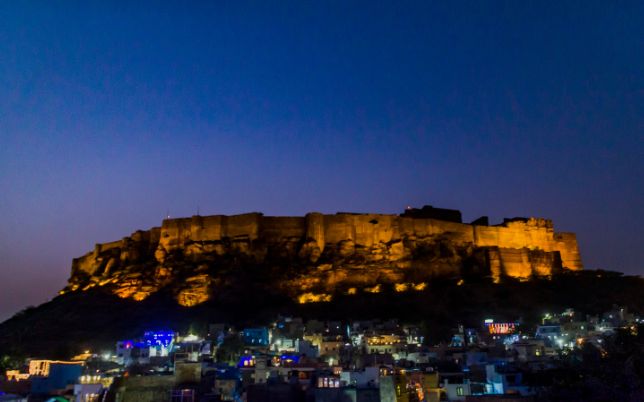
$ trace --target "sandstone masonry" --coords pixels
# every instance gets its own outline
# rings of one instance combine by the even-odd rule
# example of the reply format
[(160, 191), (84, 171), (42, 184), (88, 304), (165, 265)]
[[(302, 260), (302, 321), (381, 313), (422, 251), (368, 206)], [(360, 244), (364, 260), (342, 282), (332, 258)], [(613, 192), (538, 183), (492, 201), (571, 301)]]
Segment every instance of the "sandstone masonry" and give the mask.
[(161, 227), (137, 232), (119, 241), (96, 245), (94, 250), (73, 261), (69, 290), (109, 285), (121, 296), (142, 299), (173, 280), (178, 262), (191, 265), (195, 272), (182, 282), (190, 285), (176, 296), (189, 306), (207, 300), (208, 289), (214, 286), (206, 272), (208, 267), (219, 264), (220, 258), (231, 254), (242, 255), (259, 264), (268, 259), (287, 256), (307, 267), (307, 271), (294, 284), (304, 292), (317, 289), (331, 292), (342, 286), (373, 286), (383, 280), (395, 283), (406, 280), (407, 271), (414, 270), (416, 277), (426, 271), (428, 279), (439, 274), (458, 275), (471, 266), (498, 282), (504, 277), (526, 279), (532, 276), (550, 276), (562, 270), (578, 270), (583, 269), (575, 234), (555, 232), (551, 220), (538, 218), (515, 218), (498, 225), (470, 224), (424, 217), (420, 214), (395, 215), (340, 213), (333, 215), (310, 213), (303, 217), (274, 217), (255, 212), (235, 216), (216, 215), (164, 220)]

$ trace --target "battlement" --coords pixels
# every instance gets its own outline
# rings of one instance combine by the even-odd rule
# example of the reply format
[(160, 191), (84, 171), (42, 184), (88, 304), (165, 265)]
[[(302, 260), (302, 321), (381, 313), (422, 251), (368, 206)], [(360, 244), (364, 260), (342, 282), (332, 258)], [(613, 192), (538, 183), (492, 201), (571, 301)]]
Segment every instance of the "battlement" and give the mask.
[[(350, 269), (344, 274), (349, 281), (360, 277), (376, 278), (381, 273), (394, 281), (405, 276), (405, 268), (412, 267), (427, 271), (427, 275), (461, 272), (468, 260), (475, 260), (497, 280), (503, 275), (514, 277), (547, 276), (562, 269), (578, 270), (583, 268), (575, 234), (555, 232), (552, 220), (540, 218), (518, 218), (506, 219), (499, 225), (489, 225), (486, 219), (479, 219), (471, 224), (461, 222), (459, 211), (426, 207), (398, 215), (391, 214), (349, 213), (324, 214), (313, 212), (300, 216), (266, 216), (257, 212), (229, 216), (225, 215), (197, 216), (163, 220), (161, 227), (135, 233), (118, 241), (96, 245), (93, 251), (73, 260), (71, 281), (85, 283), (83, 278), (89, 276), (94, 283), (139, 283), (136, 275), (127, 281), (112, 278), (113, 272), (130, 275), (128, 267), (157, 266), (155, 275), (164, 275), (178, 260), (206, 266), (217, 258), (230, 253), (241, 253), (260, 263), (268, 256), (288, 255), (314, 268), (319, 258), (324, 256), (325, 265), (330, 261), (334, 270)], [(209, 281), (202, 274), (200, 281)], [(360, 271), (371, 267), (368, 273)], [(357, 259), (346, 258), (360, 255)], [(328, 279), (330, 284), (337, 279)]]
[[(163, 220), (158, 241), (160, 248), (167, 252), (182, 248), (193, 242), (214, 242), (230, 239), (261, 240), (267, 243), (276, 243), (284, 239), (302, 238), (314, 241), (322, 252), (327, 245), (349, 240), (359, 246), (370, 247), (377, 243), (386, 243), (412, 237), (445, 236), (458, 245), (470, 244), (476, 247), (494, 247), (518, 249), (541, 250), (548, 252), (557, 251), (561, 253), (564, 266), (570, 269), (582, 269), (575, 235), (568, 233), (555, 233), (552, 220), (540, 218), (519, 218), (505, 219), (502, 224), (492, 226), (476, 225), (421, 217), (417, 214), (407, 215), (341, 213), (333, 214), (310, 213), (303, 217), (286, 217), (266, 216), (256, 212), (229, 216), (223, 215), (199, 216)], [(124, 240), (97, 245), (93, 255), (120, 247)]]
[(474, 225), (434, 219), (382, 214), (372, 214), (340, 213), (329, 215), (310, 213), (303, 217), (285, 217), (265, 216), (259, 212), (232, 216), (218, 215), (163, 220), (160, 243), (168, 251), (181, 246), (190, 241), (219, 241), (226, 238), (243, 237), (252, 240), (262, 239), (269, 242), (284, 238), (305, 237), (312, 239), (323, 248), (326, 243), (335, 243), (345, 240), (351, 240), (359, 245), (370, 247), (375, 243), (395, 241), (407, 236), (431, 236), (447, 234), (460, 243), (471, 243), (476, 246), (493, 246), (517, 248), (540, 249), (551, 251), (557, 248), (557, 243), (566, 242), (572, 239), (556, 234), (551, 220), (539, 218), (520, 218), (506, 219), (501, 225), (489, 226)]

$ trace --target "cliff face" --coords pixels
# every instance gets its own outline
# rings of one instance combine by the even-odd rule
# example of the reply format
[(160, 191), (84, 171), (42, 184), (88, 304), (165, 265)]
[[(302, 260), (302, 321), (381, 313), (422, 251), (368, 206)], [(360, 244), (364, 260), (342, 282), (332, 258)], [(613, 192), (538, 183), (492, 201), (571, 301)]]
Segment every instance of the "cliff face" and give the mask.
[(189, 218), (163, 220), (162, 227), (137, 232), (119, 241), (97, 245), (93, 251), (74, 260), (68, 286), (63, 292), (82, 290), (100, 286), (122, 297), (141, 300), (162, 289), (170, 290), (181, 305), (190, 306), (203, 302), (232, 287), (238, 287), (249, 281), (259, 281), (302, 302), (329, 300), (334, 293), (377, 292), (381, 286), (392, 286), (398, 291), (422, 290), (428, 280), (439, 276), (456, 278), (491, 277), (496, 283), (504, 277), (527, 279), (533, 276), (550, 276), (564, 269), (579, 270), (582, 266), (575, 235), (571, 233), (556, 233), (550, 220), (533, 218), (509, 220), (498, 226), (474, 225), (415, 216), (340, 213), (333, 215), (310, 213), (303, 217), (268, 217), (256, 212), (233, 216), (196, 216)]

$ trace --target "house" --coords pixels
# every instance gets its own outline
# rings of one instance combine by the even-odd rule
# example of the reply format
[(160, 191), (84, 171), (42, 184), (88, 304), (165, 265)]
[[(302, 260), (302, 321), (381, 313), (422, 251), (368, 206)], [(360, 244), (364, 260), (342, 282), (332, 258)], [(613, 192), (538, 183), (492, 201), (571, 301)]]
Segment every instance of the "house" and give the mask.
[(236, 400), (239, 395), (240, 379), (240, 375), (238, 370), (234, 368), (227, 368), (229, 369), (217, 370), (215, 375), (214, 386), (214, 391), (216, 395), (218, 395), (221, 401), (231, 401)]
[(116, 342), (116, 362), (127, 367), (133, 364), (148, 364), (150, 361), (150, 347), (143, 342), (137, 342), (130, 340), (125, 340)]
[(83, 364), (78, 362), (51, 361), (46, 360), (30, 361), (30, 372), (38, 373), (30, 376), (31, 382), (31, 393), (37, 395), (45, 395), (50, 394), (55, 391), (62, 390), (76, 383), (81, 375)]
[(464, 401), (467, 396), (472, 394), (470, 381), (461, 373), (440, 373), (439, 379), (441, 388), (446, 395), (449, 401)]
[(500, 365), (488, 364), (486, 367), (486, 394), (507, 394), (509, 393), (527, 396), (536, 394), (533, 389), (523, 383), (523, 373), (515, 367), (511, 365)]
[(253, 347), (267, 347), (270, 343), (270, 334), (268, 328), (264, 327), (258, 327), (256, 328), (245, 328), (242, 332), (242, 339), (245, 345)]
[(340, 375), (340, 381), (345, 385), (349, 385), (359, 387), (375, 387), (379, 384), (380, 368), (375, 366), (366, 367), (362, 370), (358, 370), (342, 371)]

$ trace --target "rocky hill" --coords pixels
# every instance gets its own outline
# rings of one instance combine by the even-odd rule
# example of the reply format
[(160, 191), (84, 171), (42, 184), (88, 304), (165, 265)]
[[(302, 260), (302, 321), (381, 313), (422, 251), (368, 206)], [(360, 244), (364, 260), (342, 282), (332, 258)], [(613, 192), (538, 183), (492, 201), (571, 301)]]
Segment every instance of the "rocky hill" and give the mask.
[(457, 324), (476, 326), (489, 315), (510, 320), (521, 319), (524, 324), (537, 323), (542, 313), (571, 307), (586, 313), (599, 314), (617, 304), (636, 312), (644, 310), (644, 279), (610, 272), (583, 270), (574, 234), (555, 232), (550, 220), (514, 218), (492, 226), (483, 217), (470, 224), (462, 223), (459, 211), (425, 208), (408, 210), (400, 215), (338, 213), (332, 216), (312, 213), (302, 217), (270, 217), (257, 213), (232, 216), (213, 216), (163, 220), (162, 227), (137, 232), (116, 242), (96, 245), (94, 251), (74, 260), (68, 286), (49, 302), (22, 311), (0, 325), (0, 360), (5, 357), (20, 359), (29, 356), (67, 358), (84, 350), (112, 350), (115, 340), (138, 336), (145, 330), (167, 328), (179, 331), (206, 331), (209, 323), (224, 322), (242, 326), (266, 323), (281, 314), (299, 316), (308, 319), (342, 319), (396, 318), (406, 322), (425, 323), (429, 343), (443, 340)]
[(341, 213), (333, 215), (310, 213), (303, 217), (273, 217), (255, 213), (231, 216), (216, 215), (164, 220), (161, 227), (136, 232), (118, 241), (96, 245), (94, 250), (73, 261), (69, 284), (61, 293), (86, 291), (97, 287), (125, 299), (141, 301), (160, 291), (169, 292), (181, 306), (194, 306), (254, 283), (260, 283), (274, 291), (301, 303), (331, 300), (341, 294), (378, 293), (386, 285), (400, 292), (422, 291), (434, 278), (488, 278), (497, 284), (507, 277), (524, 280), (534, 277), (548, 277), (567, 270), (579, 271), (582, 267), (575, 234), (555, 232), (551, 220), (534, 218), (507, 219), (500, 225), (489, 225), (484, 217), (470, 224), (461, 223), (461, 212), (427, 207), (420, 209), (410, 209), (399, 215)]
[(225, 322), (241, 328), (267, 324), (280, 315), (323, 320), (397, 319), (402, 322), (422, 323), (427, 341), (431, 344), (448, 340), (452, 329), (460, 325), (477, 328), (485, 318), (511, 321), (520, 320), (524, 331), (531, 333), (545, 311), (562, 311), (567, 308), (573, 308), (582, 314), (599, 314), (619, 305), (635, 313), (644, 311), (644, 278), (629, 277), (613, 272), (586, 270), (564, 270), (550, 278), (537, 277), (529, 281), (507, 278), (497, 285), (487, 278), (472, 278), (463, 282), (455, 278), (435, 278), (421, 291), (397, 292), (394, 286), (382, 285), (379, 293), (359, 292), (353, 295), (337, 294), (328, 302), (300, 304), (266, 284), (266, 278), (242, 273), (247, 278), (259, 278), (242, 286), (228, 287), (212, 294), (209, 300), (196, 306), (186, 307), (179, 305), (172, 287), (163, 288), (141, 301), (115, 296), (108, 288), (96, 286), (84, 292), (69, 292), (39, 306), (26, 309), (0, 325), (0, 361), (6, 356), (18, 361), (30, 356), (66, 359), (88, 349), (95, 351), (113, 351), (115, 340), (135, 338), (150, 329), (170, 329), (184, 333), (188, 332), (207, 333), (208, 324)]

